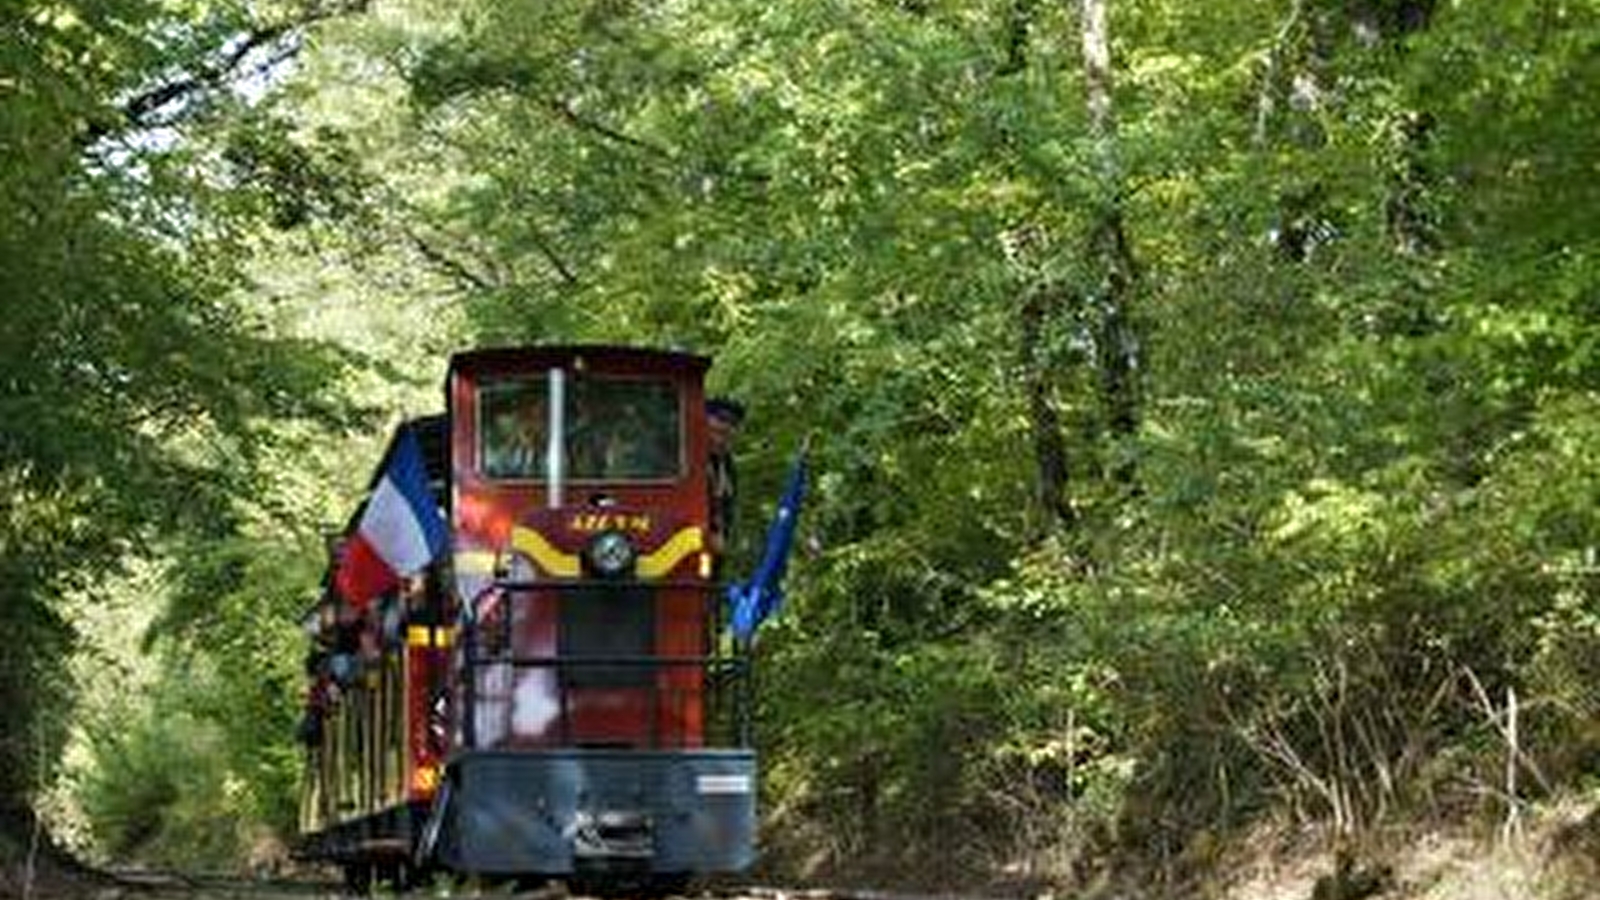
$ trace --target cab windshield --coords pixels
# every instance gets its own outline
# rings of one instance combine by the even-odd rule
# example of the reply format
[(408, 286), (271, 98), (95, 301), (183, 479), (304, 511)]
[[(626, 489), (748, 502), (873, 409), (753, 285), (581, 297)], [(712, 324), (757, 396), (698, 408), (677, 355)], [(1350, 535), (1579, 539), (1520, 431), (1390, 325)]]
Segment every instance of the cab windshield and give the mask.
[[(681, 419), (676, 384), (662, 379), (574, 377), (565, 389), (563, 465), (566, 479), (589, 481), (653, 481), (677, 479), (681, 469)], [(502, 480), (545, 481), (550, 427), (549, 391), (545, 378), (526, 378), (485, 384), (477, 391), (479, 469), (487, 478)]]

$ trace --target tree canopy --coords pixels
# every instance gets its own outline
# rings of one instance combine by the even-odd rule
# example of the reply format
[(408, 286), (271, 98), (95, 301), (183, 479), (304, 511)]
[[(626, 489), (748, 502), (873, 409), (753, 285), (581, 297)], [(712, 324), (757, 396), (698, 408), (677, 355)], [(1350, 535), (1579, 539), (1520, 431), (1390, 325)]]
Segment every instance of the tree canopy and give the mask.
[[(174, 561), (155, 628), (170, 651), (252, 660), (289, 680), (293, 642), (255, 650), (253, 635), (289, 626), (325, 526), (367, 474), (349, 460), (400, 414), (424, 410), (447, 350), (467, 344), (586, 339), (681, 346), (716, 355), (715, 386), (746, 401), (744, 522), (761, 522), (799, 440), (811, 433), (818, 476), (788, 610), (761, 638), (773, 859), (861, 874), (920, 860), (927, 878), (1020, 866), (1054, 877), (1130, 849), (1176, 876), (1205, 861), (1195, 839), (1279, 810), (1353, 833), (1463, 796), (1492, 809), (1510, 697), (1530, 698), (1520, 760), (1551, 791), (1588, 771), (1600, 633), (1591, 597), (1596, 507), (1597, 185), (1592, 137), (1600, 123), (1600, 8), (1586, 0), (1452, 4), (1420, 0), (1282, 0), (1201, 6), (1168, 0), (835, 0), (798, 4), (544, 0), (338, 4), (94, 3), (30, 2), (1, 15), (12, 40), (0, 54), (0, 277), (14, 301), (0, 330), (0, 477), (7, 485), (0, 549), (6, 616), (37, 638), (2, 667), (4, 735), (26, 735), (59, 695), (44, 676), (67, 649), (63, 597), (92, 598), (98, 577), (134, 556)], [(294, 700), (263, 696), (242, 748), (263, 746)], [(293, 760), (270, 751), (253, 759), (267, 798), (292, 777)], [(24, 795), (32, 765), (6, 766), (3, 799)], [(223, 671), (212, 696), (246, 688)]]

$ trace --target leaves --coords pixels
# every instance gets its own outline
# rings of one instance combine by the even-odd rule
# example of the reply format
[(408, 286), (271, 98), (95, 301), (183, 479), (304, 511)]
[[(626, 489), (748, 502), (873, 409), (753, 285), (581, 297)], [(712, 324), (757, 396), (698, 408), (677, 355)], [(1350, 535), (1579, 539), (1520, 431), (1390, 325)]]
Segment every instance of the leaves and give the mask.
[[(1477, 702), (1459, 679), (1572, 699), (1594, 652), (1586, 581), (1566, 573), (1593, 543), (1596, 247), (1592, 232), (1597, 24), (1592, 3), (1265, 3), (1206, 8), (1163, 0), (1127, 0), (1108, 6), (1111, 120), (1093, 117), (1076, 8), (1028, 1), (769, 4), (700, 0), (667, 4), (550, 2), (388, 3), (324, 25), (304, 44), (277, 28), (345, 6), (29, 4), (9, 15), (21, 39), (1, 49), (0, 289), (17, 302), (0, 331), (0, 414), (0, 478), (8, 489), (0, 556), (44, 650), (14, 672), (36, 672), (66, 646), (54, 592), (133, 550), (169, 552), (176, 563), (155, 645), (165, 653), (243, 657), (279, 678), (289, 646), (256, 646), (314, 579), (318, 528), (365, 475), (340, 430), (438, 406), (431, 391), (448, 350), (464, 344), (585, 340), (683, 346), (716, 356), (712, 388), (744, 399), (742, 522), (762, 522), (793, 448), (809, 434), (819, 477), (786, 614), (764, 637), (766, 749), (787, 850), (842, 865), (887, 861), (886, 834), (915, 834), (924, 859), (978, 863), (1089, 854), (1093, 834), (1169, 847), (1280, 800), (1353, 829), (1436, 795), (1421, 762), (1484, 746)], [(210, 746), (226, 766), (279, 784), (289, 766), (266, 750), (283, 706), (263, 699)], [(256, 34), (301, 54), (252, 91), (227, 92), (231, 40)], [(1539, 750), (1593, 741), (1575, 721), (1550, 712), (1537, 726)], [(131, 120), (129, 103), (192, 83)], [(249, 692), (221, 671), (215, 692)]]
[[(1592, 12), (1580, 6), (1264, 3), (1205, 11), (1159, 0), (1110, 7), (1115, 144), (1092, 132), (1078, 21), (1069, 7), (1023, 2), (752, 6), (713, 0), (668, 6), (479, 3), (452, 15), (413, 8), (360, 35), (409, 88), (412, 118), (352, 131), (390, 154), (365, 176), (397, 187), (379, 224), (419, 244), (422, 262), (453, 285), (469, 330), (480, 340), (622, 340), (685, 345), (716, 354), (715, 389), (739, 394), (753, 411), (743, 439), (746, 522), (776, 491), (790, 447), (812, 433), (820, 478), (808, 519), (813, 558), (796, 568), (790, 615), (766, 639), (777, 683), (767, 704), (784, 813), (841, 826), (860, 851), (879, 827), (923, 820), (920, 789), (971, 775), (943, 820), (974, 812), (993, 778), (1056, 778), (1063, 732), (1083, 738), (1068, 791), (1057, 780), (1035, 811), (1094, 793), (1101, 817), (1208, 796), (1182, 815), (1143, 817), (1182, 829), (1294, 783), (1284, 769), (1251, 775), (1269, 733), (1311, 769), (1328, 761), (1309, 745), (1328, 703), (1361, 695), (1388, 711), (1369, 747), (1466, 728), (1464, 710), (1432, 702), (1452, 664), (1514, 679), (1557, 592), (1527, 571), (1582, 551), (1587, 520), (1553, 497), (1588, 497), (1586, 479), (1554, 450), (1592, 389), (1592, 247), (1581, 231), (1585, 167)], [(1051, 535), (1034, 455), (1040, 422), (1059, 433), (1065, 534)], [(919, 749), (983, 729), (1005, 738), (956, 742), (958, 777)], [(1115, 379), (1135, 386), (1136, 409), (1112, 404)]]
[(0, 480), (6, 487), (0, 509), (0, 570), (6, 574), (6, 617), (17, 649), (0, 668), (9, 739), (0, 749), (0, 807), (12, 811), (44, 787), (66, 729), (72, 685), (58, 673), (72, 639), (68, 598), (92, 598), (130, 559), (150, 554), (175, 537), (228, 534), (240, 502), (262, 481), (261, 459), (272, 428), (290, 418), (337, 425), (349, 416), (349, 405), (330, 390), (347, 367), (345, 356), (321, 341), (284, 339), (253, 310), (229, 235), (245, 221), (216, 211), (191, 150), (205, 138), (198, 122), (192, 144), (179, 146), (150, 135), (112, 147), (113, 138), (129, 138), (117, 107), (153, 79), (207, 65), (216, 40), (244, 21), (243, 10), (218, 10), (215, 17), (187, 21), (153, 4), (28, 4), (0, 13), (10, 39), (0, 57), (0, 288), (9, 299), (0, 339)]

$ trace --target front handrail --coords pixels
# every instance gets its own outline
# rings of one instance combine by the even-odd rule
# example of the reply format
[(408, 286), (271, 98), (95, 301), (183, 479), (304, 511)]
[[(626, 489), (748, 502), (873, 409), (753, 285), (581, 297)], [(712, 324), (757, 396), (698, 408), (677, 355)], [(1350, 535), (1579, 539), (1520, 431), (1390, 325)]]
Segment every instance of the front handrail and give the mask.
[[(730, 702), (734, 740), (741, 746), (751, 745), (753, 701), (751, 694), (752, 664), (748, 643), (734, 642), (733, 651), (683, 655), (651, 654), (562, 656), (542, 655), (520, 655), (509, 651), (509, 641), (501, 645), (504, 635), (496, 637), (497, 648), (483, 653), (479, 634), (486, 628), (481, 607), (490, 602), (526, 603), (528, 592), (534, 589), (576, 590), (614, 588), (618, 582), (600, 579), (516, 580), (497, 579), (480, 589), (471, 601), (461, 606), (457, 663), (464, 677), (460, 678), (462, 710), (458, 721), (465, 747), (477, 747), (478, 678), (473, 673), (504, 665), (516, 670), (531, 669), (560, 670), (605, 667), (659, 670), (699, 668), (720, 687), (733, 686), (726, 695), (717, 693), (723, 703)], [(708, 587), (706, 582), (679, 579), (644, 583), (650, 587)], [(721, 605), (712, 600), (707, 605), (713, 635), (722, 631)], [(567, 687), (559, 692), (563, 719), (567, 714)], [(652, 715), (652, 743), (658, 741), (659, 724)], [(487, 628), (502, 628), (502, 623), (492, 623)]]
[(518, 656), (505, 654), (483, 656), (473, 655), (465, 661), (471, 664), (509, 664), (515, 667), (596, 666), (610, 666), (707, 667), (720, 663), (736, 666), (747, 665), (747, 660), (742, 657), (719, 655), (664, 656), (650, 655), (600, 656)]
[[(551, 578), (518, 579), (520, 580), (497, 579), (480, 592), (480, 596), (487, 591), (496, 589), (519, 592), (524, 592), (541, 589), (573, 590), (614, 588), (619, 584), (618, 580), (599, 578)], [(662, 579), (639, 579), (631, 583), (652, 588), (684, 588), (708, 590), (719, 595), (725, 591), (725, 585), (708, 580), (689, 578)]]

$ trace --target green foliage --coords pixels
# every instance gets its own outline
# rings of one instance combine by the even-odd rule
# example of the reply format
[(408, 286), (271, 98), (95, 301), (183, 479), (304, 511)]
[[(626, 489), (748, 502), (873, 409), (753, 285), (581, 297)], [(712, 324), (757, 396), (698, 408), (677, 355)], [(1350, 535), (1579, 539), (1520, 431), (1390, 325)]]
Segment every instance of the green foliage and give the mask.
[(225, 733), (216, 721), (190, 713), (182, 703), (202, 697), (185, 689), (178, 674), (170, 673), (158, 690), (161, 699), (141, 711), (131, 711), (122, 721), (103, 723), (93, 738), (92, 764), (76, 793), (93, 825), (98, 846), (112, 860), (193, 871), (212, 871), (229, 866), (242, 857), (250, 823), (259, 815), (243, 795), (251, 786), (228, 766)]
[[(71, 605), (92, 602), (130, 559), (158, 552), (169, 540), (229, 532), (238, 501), (257, 488), (275, 424), (289, 419), (334, 424), (349, 417), (349, 405), (330, 391), (348, 364), (345, 355), (323, 341), (286, 338), (245, 294), (238, 235), (250, 220), (223, 205), (200, 148), (210, 125), (228, 108), (212, 79), (222, 44), (255, 25), (240, 4), (188, 9), (157, 3), (27, 3), (7, 5), (0, 18), (7, 40), (0, 54), (0, 290), (8, 299), (0, 341), (0, 584), (4, 584), (0, 615), (12, 646), (0, 667), (4, 738), (0, 746), (0, 807), (9, 817), (47, 786), (65, 740), (75, 686), (63, 673), (73, 639)], [(190, 128), (184, 141), (171, 128), (180, 122)], [(150, 129), (159, 112), (167, 127)]]
[[(744, 563), (795, 446), (811, 435), (816, 478), (786, 613), (764, 633), (762, 719), (777, 857), (798, 867), (880, 872), (915, 859), (931, 881), (967, 865), (1058, 876), (1118, 847), (1181, 867), (1205, 861), (1194, 835), (1231, 829), (1272, 808), (1354, 831), (1421, 807), (1473, 803), (1491, 811), (1510, 696), (1521, 696), (1534, 786), (1593, 775), (1595, 611), (1589, 583), (1596, 523), (1596, 242), (1592, 233), (1597, 11), (1588, 3), (1114, 3), (1111, 8), (1114, 132), (1096, 132), (1073, 5), (1013, 1), (754, 5), (733, 0), (661, 3), (393, 2), (330, 26), (259, 103), (217, 91), (186, 109), (182, 134), (121, 141), (118, 99), (199, 60), (251, 10), (78, 3), (4, 13), (22, 38), (1, 50), (0, 286), (26, 299), (0, 328), (0, 410), (11, 423), (0, 437), (0, 579), (22, 602), (0, 606), (34, 653), (0, 663), (6, 735), (22, 734), (56, 698), (34, 681), (71, 642), (55, 597), (132, 550), (157, 549), (173, 562), (152, 647), (212, 670), (174, 720), (205, 752), (192, 782), (168, 785), (110, 761), (94, 792), (115, 846), (157, 848), (124, 813), (140, 790), (160, 790), (156, 831), (174, 842), (209, 814), (285, 821), (297, 605), (316, 577), (317, 525), (341, 517), (359, 453), (318, 426), (352, 421), (336, 387), (356, 360), (372, 365), (342, 383), (392, 414), (436, 407), (420, 393), (452, 345), (550, 339), (667, 343), (715, 354), (714, 386), (751, 408), (742, 446)], [(1118, 434), (1106, 412), (1109, 319), (1121, 312), (1132, 336), (1137, 430)], [(1130, 264), (1114, 310), (1102, 240), (1116, 221)], [(132, 761), (167, 740), (154, 723), (129, 738)], [(205, 784), (234, 785), (221, 812), (200, 806)], [(1038, 455), (1050, 430), (1065, 457), (1052, 475)], [(1040, 504), (1054, 478), (1071, 516)]]
[(317, 592), (323, 564), (320, 541), (315, 535), (297, 542), (280, 535), (241, 535), (226, 539), (214, 539), (175, 551), (165, 614), (151, 625), (147, 641), (165, 649), (177, 666), (215, 669), (201, 690), (190, 690), (183, 711), (196, 719), (197, 726), (217, 729), (206, 755), (238, 784), (231, 797), (236, 813), (284, 834), (292, 833), (297, 813), (297, 782), (301, 753), (291, 740), (301, 709), (303, 636), (295, 626)]
[[(1175, 859), (1195, 831), (1240, 824), (1272, 802), (1355, 829), (1419, 802), (1493, 754), (1494, 730), (1469, 682), (1500, 699), (1510, 687), (1546, 696), (1551, 742), (1586, 663), (1586, 593), (1546, 572), (1583, 556), (1593, 534), (1580, 431), (1592, 389), (1593, 245), (1584, 229), (1594, 11), (1580, 5), (1256, 4), (1205, 10), (1159, 0), (1113, 5), (1115, 137), (1109, 158), (1089, 133), (1078, 21), (1067, 7), (1025, 2), (808, 5), (772, 8), (712, 0), (685, 4), (480, 3), (449, 15), (414, 3), (349, 28), (342, 47), (383, 60), (410, 91), (410, 117), (357, 126), (349, 139), (385, 147), (379, 179), (405, 192), (379, 226), (426, 239), (425, 263), (451, 279), (478, 340), (581, 339), (676, 343), (715, 353), (717, 386), (748, 401), (742, 521), (757, 524), (798, 439), (813, 433), (817, 481), (789, 611), (768, 634), (762, 711), (785, 855), (872, 868), (888, 859), (887, 835), (905, 833), (927, 860), (1057, 853), (1056, 866), (1117, 841)], [(1127, 297), (1138, 343), (1137, 434), (1112, 435), (1099, 399), (1107, 377), (1101, 261), (1082, 249), (1109, 209), (1121, 218), (1138, 271)], [(1074, 528), (1053, 534), (1039, 498), (1032, 382), (1060, 423)], [(1030, 348), (1020, 310), (1039, 295), (1056, 298), (1047, 329)], [(1428, 765), (1454, 745), (1480, 755), (1446, 778)]]

